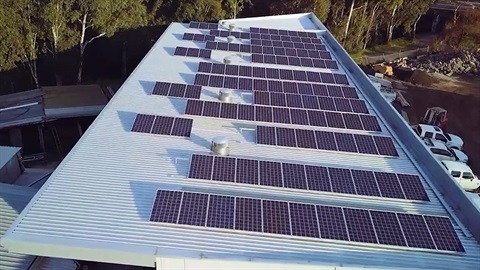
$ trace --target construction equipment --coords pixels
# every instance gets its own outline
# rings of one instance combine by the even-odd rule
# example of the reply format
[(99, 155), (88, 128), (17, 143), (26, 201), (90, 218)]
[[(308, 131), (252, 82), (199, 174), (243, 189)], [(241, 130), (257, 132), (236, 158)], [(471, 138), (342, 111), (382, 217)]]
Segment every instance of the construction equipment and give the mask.
[(372, 67), (375, 72), (385, 75), (392, 76), (393, 74), (393, 70), (392, 66), (387, 65), (383, 64), (376, 64), (378, 65), (373, 65), (373, 67)]
[(447, 115), (447, 110), (444, 109), (440, 107), (431, 107), (433, 108), (428, 108), (425, 114), (425, 115), (420, 121), (421, 124), (431, 125), (440, 127), (442, 129), (446, 128), (447, 122), (448, 122)]

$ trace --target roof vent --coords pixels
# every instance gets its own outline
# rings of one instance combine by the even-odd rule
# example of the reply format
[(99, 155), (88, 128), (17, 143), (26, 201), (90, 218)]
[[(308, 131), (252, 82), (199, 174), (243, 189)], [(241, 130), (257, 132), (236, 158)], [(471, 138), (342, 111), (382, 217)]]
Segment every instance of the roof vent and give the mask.
[(231, 101), (231, 99), (232, 91), (228, 89), (221, 89), (219, 93), (219, 100), (226, 103), (230, 103)]
[(225, 57), (223, 62), (228, 65), (231, 64), (232, 64), (233, 60), (234, 59), (230, 56), (226, 56), (228, 57)]
[(224, 136), (218, 136), (212, 139), (211, 150), (212, 154), (220, 155), (224, 155), (223, 156), (230, 154), (229, 153), (228, 139)]
[(234, 42), (236, 38), (233, 36), (231, 35), (227, 37), (228, 44), (229, 43), (233, 43)]
[(230, 31), (234, 31), (235, 29), (235, 24), (231, 24), (228, 26)]

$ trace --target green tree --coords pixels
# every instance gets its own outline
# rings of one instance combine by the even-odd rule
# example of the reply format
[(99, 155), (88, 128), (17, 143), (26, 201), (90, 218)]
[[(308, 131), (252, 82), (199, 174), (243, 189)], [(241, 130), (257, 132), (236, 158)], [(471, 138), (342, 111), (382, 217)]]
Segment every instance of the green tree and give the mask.
[(224, 4), (226, 9), (226, 15), (229, 19), (230, 18), (236, 19), (238, 14), (244, 9), (245, 5), (252, 5), (252, 4), (251, 0), (224, 0)]
[(0, 71), (8, 70), (14, 68), (17, 62), (21, 60), (22, 49), (23, 43), (23, 39), (19, 31), (18, 32), (19, 28), (22, 23), (22, 19), (15, 11), (12, 6), (6, 4), (5, 0), (0, 0), (0, 41)]
[(331, 3), (330, 0), (281, 0), (272, 2), (270, 6), (270, 10), (271, 14), (290, 14), (295, 13), (314, 12), (318, 16), (321, 21), (326, 21), (329, 11)]
[(480, 10), (471, 9), (473, 10), (466, 10), (459, 13), (458, 17), (453, 19), (447, 23), (445, 29), (440, 36), (435, 41), (435, 49), (441, 50), (445, 50), (445, 49), (457, 51), (464, 50), (478, 50), (480, 42)]
[(175, 13), (176, 20), (181, 21), (217, 21), (225, 18), (226, 14), (222, 6), (221, 0), (182, 0), (179, 5)]
[(406, 33), (408, 33), (411, 38), (415, 38), (416, 32), (417, 24), (421, 17), (428, 11), (430, 7), (436, 0), (411, 0), (409, 1), (404, 1), (404, 3), (399, 11), (399, 18), (404, 29)]

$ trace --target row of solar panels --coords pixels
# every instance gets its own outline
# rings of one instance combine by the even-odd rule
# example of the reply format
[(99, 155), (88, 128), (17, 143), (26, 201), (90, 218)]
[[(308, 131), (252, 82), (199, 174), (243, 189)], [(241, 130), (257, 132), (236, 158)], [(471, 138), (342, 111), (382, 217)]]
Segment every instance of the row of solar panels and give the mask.
[[(205, 73), (211, 73), (220, 75), (224, 75), (259, 78), (272, 79), (285, 80), (289, 81), (293, 80), (294, 81), (316, 83), (336, 84), (343, 85), (349, 85), (348, 77), (344, 74), (324, 72), (310, 71), (303, 70), (283, 69), (263, 67), (227, 64), (216, 63), (200, 62), (198, 68), (198, 72)], [(358, 98), (355, 89), (352, 89), (350, 97), (353, 98)], [(303, 94), (309, 94), (308, 92)]]
[(316, 59), (301, 57), (279, 56), (273, 55), (269, 55), (257, 54), (253, 53), (251, 58), (252, 63), (260, 63), (282, 65), (288, 65), (293, 66), (308, 67), (334, 69), (338, 69), (338, 65), (336, 61), (332, 60), (322, 59)]
[(266, 28), (250, 27), (250, 32), (252, 33), (256, 33), (274, 35), (282, 35), (294, 37), (305, 37), (316, 38), (317, 34), (313, 32), (298, 31), (288, 30), (276, 29)]
[(198, 193), (162, 190), (158, 189), (149, 221), (156, 222), (195, 226), (205, 228), (242, 231), (307, 238), (311, 240), (318, 239), (354, 243), (363, 243), (453, 252), (465, 252), (449, 218), (445, 217), (409, 214), (342, 207), (335, 207), (323, 205), (306, 204), (241, 197), (225, 196), (203, 193)]
[(142, 114), (137, 114), (133, 125), (131, 131), (135, 132), (156, 134), (161, 135), (166, 135), (184, 137), (190, 137), (193, 121), (192, 119), (172, 117), (159, 116)]
[(261, 186), (266, 186), (295, 189), (291, 191), (303, 190), (349, 194), (366, 196), (425, 201), (429, 201), (428, 197), (419, 177), (415, 175), (389, 173), (377, 171), (357, 170), (341, 168), (285, 163), (262, 160), (194, 154), (192, 156), (188, 178)]
[(175, 55), (181, 56), (196, 57), (207, 59), (210, 59), (212, 51), (208, 49), (189, 48), (185, 47), (176, 47), (174, 54)]
[(260, 40), (277, 41), (293, 43), (318, 44), (322, 44), (321, 39), (314, 37), (302, 37), (279, 35), (274, 35), (255, 33), (242, 32), (238, 31), (214, 30), (210, 30), (210, 35), (212, 35), (220, 37), (224, 37), (233, 36), (240, 39), (248, 39), (253, 40), (255, 39)]
[(311, 130), (263, 126), (257, 126), (256, 130), (257, 134), (256, 138), (257, 144), (310, 149), (314, 149), (355, 153), (389, 156), (394, 157), (398, 156), (393, 140), (389, 137), (356, 134), (321, 131), (317, 130), (315, 131)]
[(226, 103), (197, 100), (188, 100), (186, 105), (185, 114), (189, 115), (238, 120), (299, 125), (321, 127), (326, 127), (342, 129), (364, 130), (369, 131), (382, 131), (375, 116), (360, 114), (332, 112), (289, 108), (262, 106)]

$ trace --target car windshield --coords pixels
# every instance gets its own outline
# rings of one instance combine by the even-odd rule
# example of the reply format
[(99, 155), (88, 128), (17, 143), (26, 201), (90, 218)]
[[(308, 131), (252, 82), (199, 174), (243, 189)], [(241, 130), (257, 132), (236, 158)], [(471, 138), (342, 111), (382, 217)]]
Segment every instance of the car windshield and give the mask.
[(417, 126), (416, 129), (417, 134), (420, 136), (422, 133), (422, 128), (419, 126)]
[(473, 179), (474, 177), (474, 175), (472, 173), (468, 172), (464, 172), (462, 178), (465, 179)]
[(447, 157), (452, 157), (453, 155), (449, 151), (441, 149), (435, 148), (431, 148), (432, 153), (440, 155), (449, 156)]
[(448, 133), (444, 133), (445, 137), (450, 141), (452, 140), (450, 135)]

